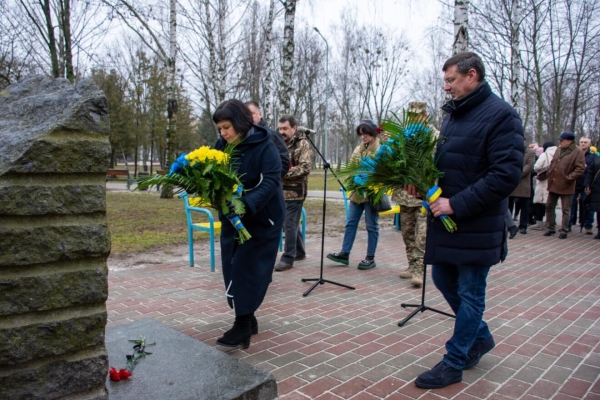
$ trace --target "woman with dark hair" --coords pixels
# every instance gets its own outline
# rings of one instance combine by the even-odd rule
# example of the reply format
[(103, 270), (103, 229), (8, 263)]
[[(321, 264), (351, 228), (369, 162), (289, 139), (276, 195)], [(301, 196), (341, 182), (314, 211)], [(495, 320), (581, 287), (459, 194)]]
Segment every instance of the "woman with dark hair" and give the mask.
[(213, 120), (219, 129), (221, 137), (214, 147), (222, 151), (228, 144), (236, 145), (232, 155), (233, 164), (240, 177), (244, 190), (241, 199), (245, 206), (245, 214), (241, 216), (241, 221), (252, 237), (240, 245), (236, 240), (236, 230), (225, 215), (219, 212), (219, 218), (222, 223), (220, 239), (222, 267), (228, 305), (235, 310), (235, 321), (232, 328), (217, 340), (217, 344), (228, 347), (237, 347), (248, 348), (252, 334), (258, 333), (258, 324), (254, 313), (262, 303), (271, 280), (284, 219), (285, 207), (280, 180), (281, 163), (278, 151), (265, 127), (253, 125), (252, 114), (246, 105), (236, 99), (223, 102), (213, 114)]
[(551, 140), (543, 144), (544, 153), (541, 153), (534, 165), (534, 170), (537, 174), (536, 179), (536, 183), (533, 202), (536, 216), (536, 224), (529, 228), (533, 230), (545, 230), (543, 220), (545, 214), (545, 207), (548, 196), (548, 189), (547, 191), (548, 182), (546, 179), (540, 180), (540, 173), (549, 169), (550, 164), (557, 148)]
[[(374, 258), (379, 236), (379, 228), (378, 224), (379, 214), (373, 211), (369, 198), (361, 195), (360, 193), (354, 192), (350, 197), (349, 207), (342, 248), (340, 252), (327, 254), (327, 258), (331, 260), (345, 265), (349, 265), (349, 257), (356, 235), (359, 221), (363, 213), (365, 214), (365, 222), (368, 235), (367, 253), (366, 258), (358, 264), (358, 269), (367, 270), (375, 267), (376, 265)], [(373, 154), (378, 150), (380, 143), (377, 131), (377, 125), (371, 120), (361, 120), (356, 130), (357, 135), (361, 138), (362, 143), (353, 150), (352, 158), (361, 158), (364, 156)]]

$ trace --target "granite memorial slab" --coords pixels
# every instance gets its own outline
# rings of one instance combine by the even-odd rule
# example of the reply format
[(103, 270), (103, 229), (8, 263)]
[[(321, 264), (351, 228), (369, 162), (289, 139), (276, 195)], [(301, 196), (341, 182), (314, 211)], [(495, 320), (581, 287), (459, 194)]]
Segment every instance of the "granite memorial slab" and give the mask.
[(126, 355), (133, 353), (133, 344), (128, 340), (138, 340), (142, 335), (146, 337), (147, 344), (156, 342), (155, 346), (146, 347), (146, 351), (153, 353), (135, 363), (132, 377), (123, 381), (112, 381), (107, 377), (106, 386), (111, 400), (131, 400), (135, 399), (152, 400), (186, 400), (191, 399), (214, 400), (268, 400), (277, 398), (277, 384), (270, 372), (261, 370), (255, 367), (151, 319), (143, 319), (131, 323), (107, 328), (105, 341), (109, 357), (109, 366), (118, 369), (126, 367)]

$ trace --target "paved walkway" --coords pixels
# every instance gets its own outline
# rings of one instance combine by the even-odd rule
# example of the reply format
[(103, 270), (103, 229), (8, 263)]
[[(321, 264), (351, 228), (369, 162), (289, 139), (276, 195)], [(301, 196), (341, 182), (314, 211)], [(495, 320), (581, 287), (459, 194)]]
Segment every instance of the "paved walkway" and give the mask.
[[(257, 314), (260, 330), (247, 350), (231, 351), (232, 356), (272, 372), (276, 378), (281, 399), (552, 399), (600, 399), (600, 242), (585, 234), (572, 233), (567, 240), (543, 237), (539, 231), (519, 236), (510, 242), (509, 261), (492, 268), (488, 281), (487, 309), (485, 315), (496, 341), (496, 348), (482, 359), (478, 366), (464, 373), (464, 381), (441, 390), (425, 391), (414, 386), (414, 377), (437, 364), (445, 352), (443, 346), (453, 329), (453, 319), (430, 311), (418, 314), (400, 329), (396, 324), (412, 310), (402, 308), (399, 304), (420, 302), (421, 290), (411, 288), (409, 282), (398, 278), (399, 271), (407, 267), (400, 233), (388, 228), (381, 231), (376, 269), (361, 272), (355, 268), (367, 249), (364, 229), (359, 232), (349, 267), (339, 267), (325, 259), (324, 278), (357, 287), (350, 291), (332, 284), (319, 285), (307, 298), (301, 295), (311, 286), (300, 279), (319, 277), (321, 236), (308, 237), (308, 258), (289, 271), (276, 273), (265, 300)], [(144, 318), (152, 318), (210, 345), (232, 325), (233, 313), (226, 305), (220, 269), (210, 274), (207, 255), (196, 254), (197, 266), (192, 269), (183, 262), (109, 272), (109, 326)], [(450, 311), (439, 293), (430, 283), (427, 289), (426, 305)], [(324, 252), (339, 251), (342, 237), (327, 237)]]

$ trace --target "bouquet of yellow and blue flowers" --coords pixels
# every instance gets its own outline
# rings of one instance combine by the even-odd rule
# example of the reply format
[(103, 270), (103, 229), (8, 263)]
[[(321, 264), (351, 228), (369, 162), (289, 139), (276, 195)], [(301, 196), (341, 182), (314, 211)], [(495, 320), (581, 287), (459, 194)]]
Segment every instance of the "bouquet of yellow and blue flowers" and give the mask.
[[(373, 196), (375, 204), (386, 192), (400, 189), (407, 185), (413, 185), (424, 197), (421, 211), (425, 213), (430, 210), (428, 202), (434, 201), (441, 195), (441, 190), (435, 183), (443, 174), (436, 166), (434, 156), (438, 139), (433, 129), (429, 128), (430, 119), (422, 114), (410, 114), (405, 111), (402, 118), (393, 113), (394, 120), (383, 120), (379, 128), (386, 133), (388, 138), (373, 156), (352, 160), (341, 173), (352, 178), (346, 181), (347, 190), (356, 191)], [(439, 216), (446, 229), (451, 232), (456, 231), (456, 224), (446, 215)]]
[(230, 161), (234, 146), (229, 146), (223, 151), (215, 150), (205, 145), (187, 154), (180, 155), (171, 165), (170, 171), (164, 175), (157, 175), (138, 180), (138, 189), (145, 189), (150, 186), (161, 185), (170, 185), (176, 188), (176, 193), (186, 192), (196, 196), (199, 204), (207, 204), (226, 215), (238, 232), (238, 241), (242, 243), (252, 237), (242, 223), (240, 217), (245, 211), (244, 203), (240, 200), (244, 190), (240, 180)]

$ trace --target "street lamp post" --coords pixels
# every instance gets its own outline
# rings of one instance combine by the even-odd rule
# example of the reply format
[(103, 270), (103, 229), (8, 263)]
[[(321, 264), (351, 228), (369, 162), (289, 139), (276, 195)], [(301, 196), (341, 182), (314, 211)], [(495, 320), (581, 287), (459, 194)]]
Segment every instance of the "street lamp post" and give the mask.
[(323, 151), (326, 161), (328, 157), (328, 122), (329, 118), (328, 109), (328, 101), (330, 89), (329, 86), (330, 82), (329, 81), (329, 70), (328, 66), (329, 54), (329, 48), (328, 43), (324, 36), (321, 33), (317, 27), (314, 27), (314, 29), (321, 37), (325, 41), (326, 47), (326, 91), (325, 112), (324, 143), (324, 147)]

